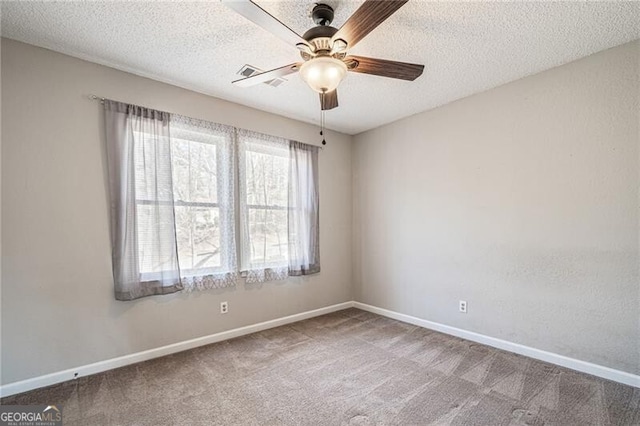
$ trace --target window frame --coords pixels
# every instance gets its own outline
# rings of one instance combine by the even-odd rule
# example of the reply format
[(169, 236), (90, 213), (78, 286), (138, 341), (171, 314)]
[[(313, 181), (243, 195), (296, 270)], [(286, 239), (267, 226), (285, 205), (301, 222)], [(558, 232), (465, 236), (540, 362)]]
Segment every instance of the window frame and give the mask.
[[(222, 220), (230, 220), (224, 216), (220, 200), (223, 195), (222, 185), (219, 184), (228, 180), (234, 181), (234, 177), (225, 177), (223, 171), (222, 156), (218, 155), (222, 142), (226, 135), (215, 135), (190, 129), (172, 130), (170, 145), (171, 149), (172, 193), (174, 201), (139, 199), (136, 194), (135, 200), (136, 210), (136, 226), (140, 226), (137, 216), (137, 206), (142, 205), (172, 205), (174, 212), (174, 222), (176, 218), (176, 207), (188, 207), (217, 208), (220, 222), (220, 247), (224, 246), (225, 238), (233, 241), (233, 246), (238, 246), (234, 235), (228, 235), (227, 227), (222, 225)], [(180, 141), (192, 144), (196, 143), (212, 145), (216, 148), (216, 186), (217, 202), (189, 201), (178, 199), (175, 182), (174, 141)], [(180, 278), (194, 278), (205, 277), (212, 274), (237, 273), (237, 266), (232, 270), (226, 271), (225, 265), (230, 265), (229, 259), (230, 253), (220, 249), (220, 266), (197, 268), (180, 269)], [(141, 270), (140, 275), (141, 281), (152, 281), (157, 280), (168, 271), (163, 270), (143, 272), (139, 260), (137, 265)], [(146, 133), (137, 131), (133, 133), (136, 141), (142, 138), (149, 139), (150, 135)], [(204, 136), (203, 140), (195, 140), (188, 137), (189, 133), (198, 133)], [(178, 262), (180, 261), (178, 242), (176, 234), (176, 246)], [(237, 203), (233, 202), (234, 213)], [(137, 178), (134, 170), (134, 180)], [(235, 217), (230, 219), (235, 221)], [(140, 249), (138, 245), (138, 254)]]
[[(289, 250), (288, 246), (285, 261), (264, 262), (260, 263), (254, 269), (251, 256), (250, 247), (244, 247), (245, 240), (249, 241), (251, 237), (246, 235), (246, 226), (241, 222), (245, 216), (242, 211), (242, 204), (240, 201), (239, 206), (238, 216), (240, 223), (240, 235), (238, 246), (240, 272), (244, 277), (250, 270), (257, 269), (276, 269), (289, 267)], [(258, 142), (253, 142), (250, 136), (243, 136), (249, 139), (245, 142), (239, 143), (238, 162), (238, 167), (244, 167), (239, 164), (242, 158), (246, 161), (247, 153), (254, 153), (268, 155), (285, 159), (289, 167), (291, 160), (288, 147), (284, 148), (270, 147), (260, 143), (263, 139), (257, 139)], [(247, 211), (246, 216), (248, 220), (250, 210), (257, 210), (272, 211), (277, 210), (290, 212), (291, 207), (274, 204), (249, 204), (247, 199), (248, 195), (246, 192), (247, 182), (243, 183), (239, 182), (238, 189), (238, 200), (244, 198)], [(289, 246), (289, 237), (287, 233), (287, 238), (286, 245)], [(241, 193), (243, 188), (245, 188), (245, 194)], [(238, 180), (242, 174), (238, 172)], [(246, 165), (244, 174), (246, 180)]]

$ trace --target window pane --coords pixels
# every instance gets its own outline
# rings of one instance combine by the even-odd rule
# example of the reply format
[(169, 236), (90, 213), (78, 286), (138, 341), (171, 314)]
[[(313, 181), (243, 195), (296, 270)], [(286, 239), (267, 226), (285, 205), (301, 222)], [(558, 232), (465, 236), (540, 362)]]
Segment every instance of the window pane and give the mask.
[(217, 153), (215, 144), (195, 142), (181, 139), (173, 139), (172, 144), (172, 155), (174, 186), (174, 196), (176, 200), (181, 201), (218, 203)]
[(255, 265), (260, 264), (270, 265), (287, 263), (288, 244), (287, 233), (287, 210), (279, 209), (278, 210), (261, 208), (249, 208), (249, 235), (251, 263)]
[(284, 156), (267, 154), (262, 152), (246, 151), (246, 195), (247, 205), (283, 206), (287, 206), (288, 190), (288, 157)]
[(189, 270), (207, 268), (221, 268), (221, 243), (219, 209), (214, 207), (193, 207), (177, 206), (175, 210), (176, 216), (176, 226), (180, 267), (186, 272)]

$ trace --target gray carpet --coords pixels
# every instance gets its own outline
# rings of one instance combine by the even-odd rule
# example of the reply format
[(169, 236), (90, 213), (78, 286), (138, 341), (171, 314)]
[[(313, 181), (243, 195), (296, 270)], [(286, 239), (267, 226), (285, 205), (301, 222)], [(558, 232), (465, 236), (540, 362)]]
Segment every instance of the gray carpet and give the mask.
[(56, 404), (62, 406), (66, 425), (359, 425), (380, 424), (423, 425), (427, 424), (480, 425), (640, 425), (640, 390), (389, 319), (355, 309), (342, 311), (270, 330), (2, 399), (2, 404)]

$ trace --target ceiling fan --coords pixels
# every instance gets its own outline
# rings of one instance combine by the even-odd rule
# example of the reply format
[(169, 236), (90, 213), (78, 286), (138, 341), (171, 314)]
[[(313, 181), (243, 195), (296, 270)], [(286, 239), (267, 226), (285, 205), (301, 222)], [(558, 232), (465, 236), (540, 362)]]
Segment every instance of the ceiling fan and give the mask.
[(320, 3), (316, 4), (312, 11), (312, 19), (317, 25), (307, 31), (301, 36), (288, 27), (251, 0), (221, 0), (229, 7), (241, 15), (299, 49), (303, 61), (291, 64), (234, 81), (233, 84), (242, 87), (252, 86), (294, 73), (299, 71), (303, 79), (312, 89), (320, 94), (321, 110), (329, 110), (338, 106), (337, 87), (349, 71), (412, 81), (422, 74), (425, 65), (414, 64), (352, 55), (347, 55), (347, 50), (353, 47), (374, 29), (405, 4), (409, 0), (366, 0), (344, 24), (340, 29), (330, 26), (334, 16), (333, 7)]

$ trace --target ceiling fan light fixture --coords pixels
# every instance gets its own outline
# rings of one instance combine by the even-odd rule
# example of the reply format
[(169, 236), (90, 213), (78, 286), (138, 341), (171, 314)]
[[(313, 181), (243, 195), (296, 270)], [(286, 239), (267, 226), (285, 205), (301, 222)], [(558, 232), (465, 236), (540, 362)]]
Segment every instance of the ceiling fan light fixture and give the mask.
[(347, 66), (343, 61), (327, 56), (322, 56), (311, 59), (303, 64), (299, 71), (304, 81), (315, 91), (319, 93), (330, 92), (336, 89), (340, 83), (345, 77), (347, 73)]

